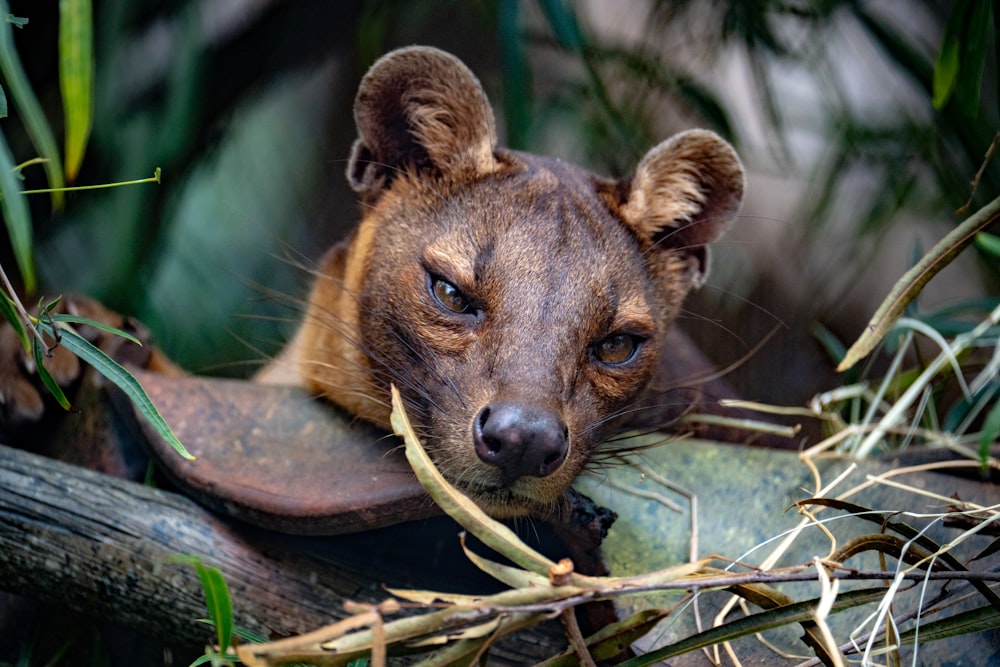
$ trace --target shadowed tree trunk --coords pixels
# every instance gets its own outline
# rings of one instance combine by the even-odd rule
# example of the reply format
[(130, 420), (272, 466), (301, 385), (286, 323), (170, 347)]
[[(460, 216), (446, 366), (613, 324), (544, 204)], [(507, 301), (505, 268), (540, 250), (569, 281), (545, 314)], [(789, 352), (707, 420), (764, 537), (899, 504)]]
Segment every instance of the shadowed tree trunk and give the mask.
[[(387, 597), (379, 583), (409, 584), (399, 572), (399, 557), (411, 550), (391, 548), (378, 553), (376, 545), (387, 542), (385, 535), (340, 536), (332, 538), (282, 536), (224, 520), (182, 496), (104, 475), (7, 447), (0, 447), (0, 581), (5, 590), (66, 606), (141, 629), (151, 635), (188, 644), (208, 643), (213, 632), (195, 619), (207, 617), (200, 581), (193, 566), (174, 562), (177, 554), (192, 555), (221, 570), (233, 595), (236, 624), (268, 637), (309, 631), (343, 617), (342, 601), (377, 602)], [(556, 628), (551, 635), (527, 633), (493, 653), (496, 658), (519, 665), (551, 654), (562, 641)]]

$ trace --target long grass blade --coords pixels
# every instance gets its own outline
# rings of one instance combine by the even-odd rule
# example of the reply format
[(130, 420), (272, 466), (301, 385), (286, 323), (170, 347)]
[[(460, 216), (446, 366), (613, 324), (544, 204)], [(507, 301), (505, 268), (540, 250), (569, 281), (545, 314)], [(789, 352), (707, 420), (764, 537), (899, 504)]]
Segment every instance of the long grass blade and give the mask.
[(15, 164), (4, 135), (0, 131), (0, 197), (0, 206), (22, 282), (26, 293), (31, 294), (37, 285), (33, 258), (31, 221), (29, 209), (20, 188), (20, 184), (15, 174)]
[(958, 80), (960, 61), (962, 20), (968, 7), (968, 0), (959, 0), (953, 6), (947, 22), (943, 39), (934, 68), (932, 87), (932, 103), (935, 109), (942, 109), (952, 95)]
[(65, 176), (68, 181), (74, 181), (82, 162), (92, 126), (93, 106), (93, 78), (94, 66), (92, 12), (91, 0), (61, 0), (59, 38), (60, 81), (65, 121)]
[(993, 630), (1000, 628), (1000, 612), (991, 606), (987, 605), (978, 608), (964, 611), (949, 617), (930, 622), (922, 623), (919, 627), (908, 630), (900, 634), (900, 641), (905, 644), (911, 644), (918, 641), (922, 644), (927, 642), (984, 631)]
[[(821, 601), (818, 599), (812, 599), (748, 615), (725, 624), (703, 631), (672, 644), (620, 663), (621, 667), (643, 667), (696, 650), (794, 623), (809, 622), (813, 620), (813, 611)], [(877, 588), (842, 592), (837, 598), (832, 607), (831, 612), (837, 612), (881, 600), (885, 593), (885, 588)]]
[[(54, 189), (51, 195), (53, 209), (62, 209), (64, 197), (60, 190), (64, 185), (60, 156), (51, 128), (29, 83), (14, 45), (12, 29), (13, 23), (6, 0), (0, 0), (0, 70), (11, 96), (39, 156), (45, 160), (43, 164), (50, 187)], [(21, 26), (26, 22), (18, 21), (16, 25)]]
[(984, 464), (989, 458), (991, 446), (1000, 438), (1000, 400), (997, 400), (989, 411), (983, 423), (979, 445), (979, 455), (980, 459)]
[(0, 313), (5, 321), (9, 323), (13, 328), (26, 353), (30, 353), (31, 345), (28, 332), (18, 312), (16, 306), (12, 300), (7, 294), (0, 292)]
[(220, 652), (227, 651), (232, 638), (233, 620), (233, 612), (231, 598), (225, 581), (221, 571), (213, 567), (207, 567), (200, 562), (196, 562), (196, 567), (202, 586), (209, 615), (216, 628)]

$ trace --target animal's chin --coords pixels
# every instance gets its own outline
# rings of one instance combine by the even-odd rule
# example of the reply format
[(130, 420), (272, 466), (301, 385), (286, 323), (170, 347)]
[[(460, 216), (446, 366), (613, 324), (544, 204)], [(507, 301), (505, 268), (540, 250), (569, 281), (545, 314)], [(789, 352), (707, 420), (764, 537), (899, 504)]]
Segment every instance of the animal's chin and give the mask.
[(529, 516), (545, 516), (558, 498), (543, 499), (532, 493), (522, 481), (518, 480), (513, 485), (505, 486), (495, 486), (476, 484), (464, 484), (460, 482), (455, 484), (460, 491), (471, 499), (490, 516), (501, 519)]

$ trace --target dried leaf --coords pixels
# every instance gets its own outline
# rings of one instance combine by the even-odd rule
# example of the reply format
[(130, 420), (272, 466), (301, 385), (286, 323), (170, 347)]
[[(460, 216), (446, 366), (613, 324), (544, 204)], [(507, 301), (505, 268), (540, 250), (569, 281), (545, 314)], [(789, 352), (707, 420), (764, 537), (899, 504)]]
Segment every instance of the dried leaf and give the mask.
[[(587, 638), (586, 643), (592, 657), (599, 661), (612, 659), (645, 635), (667, 616), (667, 612), (655, 608), (640, 611), (626, 619), (606, 626), (596, 633)], [(576, 667), (579, 663), (579, 659), (573, 650), (569, 649), (563, 653), (538, 664), (536, 667)]]
[[(813, 611), (820, 602), (819, 599), (812, 599), (748, 615), (693, 635), (673, 644), (663, 647), (620, 663), (618, 667), (642, 667), (659, 664), (668, 659), (703, 648), (795, 623), (811, 622), (813, 618)], [(885, 588), (877, 588), (842, 592), (832, 606), (831, 612), (836, 612), (862, 605), (880, 601), (885, 596)]]
[(921, 643), (985, 631), (995, 631), (1000, 625), (1000, 612), (988, 605), (973, 609), (964, 611), (945, 618), (920, 623), (918, 628), (908, 630), (900, 634), (900, 642), (904, 644), (912, 644), (918, 636)]
[(454, 594), (435, 591), (405, 589), (385, 588), (389, 593), (395, 597), (420, 604), (427, 605), (441, 604), (460, 605), (473, 605), (479, 603), (484, 596)]
[(546, 576), (555, 563), (524, 544), (508, 527), (491, 518), (472, 501), (457, 490), (441, 475), (423, 448), (406, 415), (398, 390), (393, 386), (391, 390), (393, 408), (391, 422), (395, 433), (404, 439), (406, 446), (406, 455), (418, 479), (434, 500), (446, 513), (485, 544), (510, 560), (530, 571)]
[[(890, 530), (909, 540), (912, 544), (921, 547), (929, 553), (935, 553), (938, 561), (951, 570), (957, 572), (967, 572), (967, 567), (933, 540), (904, 523), (886, 520), (892, 512), (877, 511), (849, 502), (832, 498), (817, 497), (797, 502), (796, 505), (821, 505), (847, 512), (860, 519), (878, 524), (885, 530)], [(969, 582), (995, 608), (1000, 612), (1000, 596), (981, 580), (973, 579)]]
[(484, 623), (466, 627), (456, 631), (422, 639), (412, 642), (408, 642), (406, 646), (417, 647), (421, 647), (437, 645), (442, 645), (451, 641), (477, 639), (481, 639), (490, 635), (499, 627), (502, 618), (498, 616)]
[(523, 588), (531, 586), (550, 586), (547, 578), (529, 571), (495, 562), (480, 556), (468, 549), (463, 539), (462, 544), (463, 551), (469, 560), (481, 570), (505, 584), (514, 588)]
[(955, 258), (960, 252), (976, 238), (977, 234), (1000, 218), (1000, 196), (988, 204), (949, 233), (930, 250), (921, 260), (898, 280), (878, 309), (864, 331), (850, 348), (837, 368), (840, 373), (852, 367), (874, 349), (902, 314), (906, 306), (917, 296), (928, 281)]

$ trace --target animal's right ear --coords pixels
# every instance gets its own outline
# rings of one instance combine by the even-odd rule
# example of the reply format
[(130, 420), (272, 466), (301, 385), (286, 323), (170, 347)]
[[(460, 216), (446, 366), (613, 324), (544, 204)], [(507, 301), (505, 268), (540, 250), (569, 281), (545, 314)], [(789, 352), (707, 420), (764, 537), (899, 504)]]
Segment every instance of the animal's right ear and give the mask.
[(496, 137), (494, 116), (484, 91), (473, 73), (456, 57), (434, 48), (417, 46), (395, 50), (378, 60), (362, 80), (355, 101), (354, 114), (359, 136), (354, 145), (347, 172), (348, 179), (354, 189), (368, 200), (373, 200), (389, 185), (396, 174), (409, 169), (430, 170), (434, 176), (453, 180), (472, 179), (495, 171), (497, 167), (494, 152)]

